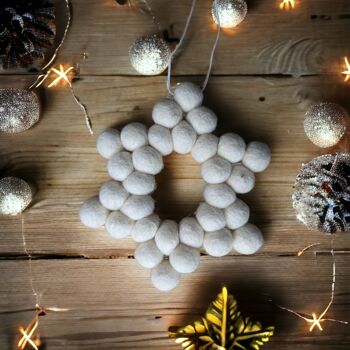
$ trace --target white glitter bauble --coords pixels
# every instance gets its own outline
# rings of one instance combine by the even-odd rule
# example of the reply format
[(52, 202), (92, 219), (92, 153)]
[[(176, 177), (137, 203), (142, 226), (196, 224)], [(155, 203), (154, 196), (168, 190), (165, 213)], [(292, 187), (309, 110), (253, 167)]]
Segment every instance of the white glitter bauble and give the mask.
[(99, 195), (99, 199), (101, 203), (106, 209), (111, 210), (119, 210), (122, 206), (130, 194), (126, 190), (121, 183), (111, 180), (102, 185), (100, 189)]
[(198, 268), (200, 260), (200, 253), (198, 249), (184, 245), (185, 244), (179, 244), (171, 253), (169, 257), (169, 261), (171, 265), (174, 269), (180, 273), (186, 274), (194, 272)]
[(186, 117), (187, 121), (188, 121), (199, 135), (213, 132), (216, 128), (217, 124), (217, 117), (213, 111), (208, 108), (204, 106), (200, 106), (194, 109), (193, 109), (188, 113)]
[(96, 145), (98, 151), (101, 156), (107, 159), (111, 158), (114, 154), (119, 152), (123, 149), (120, 138), (120, 132), (115, 129), (109, 128), (105, 130), (98, 136), (97, 140)]
[(204, 96), (203, 95), (202, 89), (198, 86), (190, 82), (185, 82), (178, 84), (174, 91), (174, 97), (175, 101), (179, 104), (182, 109), (186, 113), (202, 104)]
[(134, 256), (136, 261), (142, 266), (146, 268), (151, 269), (158, 265), (163, 259), (163, 255), (159, 249), (158, 248), (154, 240), (150, 240), (146, 242), (144, 242), (139, 244), (135, 250)]
[(163, 254), (168, 256), (176, 247), (179, 243), (179, 239), (178, 226), (176, 222), (172, 220), (164, 220), (157, 231), (155, 236), (155, 240), (158, 247)]
[(132, 161), (135, 168), (138, 171), (153, 175), (160, 173), (164, 165), (162, 156), (157, 150), (150, 146), (144, 146), (135, 150), (132, 155)]
[(191, 217), (187, 217), (182, 219), (179, 224), (179, 234), (180, 242), (188, 246), (196, 248), (200, 248), (202, 246), (204, 234), (202, 227), (199, 224), (195, 218)]
[(0, 215), (16, 215), (22, 213), (25, 209), (32, 201), (32, 192), (31, 188), (27, 182), (19, 178), (15, 177), (7, 177), (0, 179)]
[(155, 235), (160, 223), (160, 219), (158, 215), (156, 214), (151, 214), (151, 215), (137, 221), (134, 226), (132, 230), (131, 235), (134, 241), (138, 242), (142, 242), (147, 241), (153, 238), (154, 238)]
[(241, 194), (247, 193), (249, 192), (254, 188), (255, 184), (255, 176), (253, 172), (242, 165), (238, 164), (233, 166), (231, 175), (230, 176), (227, 181), (227, 182), (233, 189), (236, 193)]
[(269, 147), (264, 143), (254, 141), (254, 142), (249, 143), (247, 149), (245, 153), (242, 161), (243, 165), (255, 173), (264, 171), (270, 163), (271, 159), (271, 152)]
[(173, 144), (171, 132), (169, 129), (163, 126), (159, 125), (154, 125), (149, 129), (148, 136), (149, 142), (151, 146), (155, 148), (158, 151), (164, 156), (171, 154), (173, 151)]
[(204, 180), (205, 181), (210, 184), (216, 184), (224, 182), (229, 178), (231, 171), (231, 164), (226, 160), (218, 156), (216, 156), (204, 162), (201, 166), (201, 173)]
[(152, 197), (148, 195), (131, 195), (126, 201), (122, 207), (121, 212), (126, 215), (130, 218), (134, 220), (139, 220), (143, 218), (152, 214), (154, 210), (154, 201)]
[(110, 213), (106, 221), (105, 227), (107, 232), (114, 238), (119, 239), (123, 238), (129, 235), (130, 234), (134, 224), (134, 221), (119, 211), (115, 211), (111, 213)]
[(172, 128), (176, 125), (181, 121), (183, 116), (183, 112), (181, 108), (174, 100), (168, 99), (163, 99), (154, 105), (152, 113), (152, 117), (154, 122), (158, 124), (167, 128)]
[(219, 230), (225, 227), (226, 225), (225, 216), (223, 210), (214, 207), (206, 203), (200, 203), (197, 210), (195, 214), (198, 221), (204, 230), (209, 232)]
[(247, 14), (247, 3), (243, 0), (214, 0), (212, 6), (212, 16), (214, 21), (218, 24), (218, 16), (220, 20), (220, 26), (223, 28), (232, 28), (236, 26), (244, 20)]
[(219, 140), (218, 151), (218, 155), (232, 163), (237, 163), (242, 160), (246, 150), (246, 144), (242, 137), (234, 133), (226, 133), (221, 136)]
[(102, 227), (105, 223), (110, 212), (100, 203), (98, 196), (95, 196), (88, 199), (81, 205), (80, 210), (80, 219), (82, 223), (86, 226), (90, 228), (97, 228)]
[(191, 125), (187, 122), (183, 120), (172, 129), (172, 137), (173, 141), (174, 149), (175, 152), (181, 154), (186, 154), (190, 152), (191, 152), (192, 148), (196, 141), (197, 135), (195, 131)]
[(232, 249), (232, 245), (233, 241), (231, 232), (225, 228), (220, 230), (212, 232), (209, 232), (205, 234), (203, 246), (206, 252), (210, 255), (215, 257), (219, 257), (227, 255)]
[(138, 38), (129, 49), (129, 55), (131, 64), (135, 70), (139, 73), (143, 75), (156, 75), (162, 73), (167, 67), (170, 54), (170, 50), (167, 44), (163, 39), (156, 35), (151, 35)]
[(211, 205), (218, 208), (225, 208), (232, 204), (236, 199), (236, 195), (232, 188), (226, 184), (210, 184), (205, 187), (205, 189), (203, 195), (206, 202)]
[(133, 165), (131, 153), (130, 153), (126, 151), (122, 151), (115, 154), (108, 160), (107, 167), (108, 172), (111, 177), (115, 180), (120, 181), (124, 181), (133, 171), (134, 170)]
[(180, 274), (172, 267), (168, 261), (164, 261), (151, 270), (151, 278), (153, 286), (157, 289), (161, 291), (168, 291), (173, 289), (179, 284), (180, 280)]
[(239, 253), (247, 255), (254, 254), (263, 246), (264, 240), (261, 232), (255, 225), (251, 224), (246, 224), (246, 225), (238, 229), (233, 232), (233, 249)]
[(250, 210), (247, 204), (242, 201), (241, 199), (237, 198), (235, 202), (225, 209), (225, 216), (228, 229), (229, 228), (234, 230), (244, 225), (248, 222), (250, 215)]
[(156, 188), (156, 184), (155, 177), (152, 175), (137, 171), (135, 171), (129, 175), (123, 182), (123, 185), (126, 190), (130, 193), (136, 195), (146, 195), (152, 193)]
[(214, 156), (217, 152), (218, 148), (218, 143), (219, 141), (218, 137), (212, 134), (204, 134), (199, 136), (193, 147), (191, 152), (192, 156), (198, 163), (202, 163)]
[(122, 128), (120, 135), (121, 140), (122, 144), (126, 150), (131, 151), (133, 151), (139, 147), (147, 145), (148, 143), (147, 129), (145, 125), (141, 123), (135, 122), (128, 124)]

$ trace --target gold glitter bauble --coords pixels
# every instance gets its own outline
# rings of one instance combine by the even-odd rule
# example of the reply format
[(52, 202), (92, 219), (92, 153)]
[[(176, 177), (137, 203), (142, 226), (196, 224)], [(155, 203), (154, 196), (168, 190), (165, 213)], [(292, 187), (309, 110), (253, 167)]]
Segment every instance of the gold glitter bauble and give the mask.
[(6, 88), (8, 89), (0, 89), (0, 131), (7, 133), (17, 133), (25, 131), (34, 125), (40, 119), (40, 104), (37, 96), (33, 91), (22, 89)]
[(138, 38), (130, 48), (129, 53), (130, 60), (131, 64), (136, 71), (143, 75), (156, 75), (162, 73), (167, 67), (170, 54), (170, 50), (167, 44), (163, 39), (156, 35), (151, 35)]
[(247, 7), (247, 3), (243, 0), (214, 0), (212, 6), (212, 16), (214, 21), (218, 24), (218, 16), (220, 20), (220, 26), (223, 28), (232, 28), (236, 26), (244, 20), (246, 16), (248, 8)]
[(320, 103), (311, 107), (305, 114), (304, 127), (305, 132), (310, 141), (316, 145), (323, 148), (334, 146), (338, 143), (345, 133), (348, 115), (345, 109), (339, 105), (334, 103)]
[(16, 177), (6, 177), (1, 179), (0, 180), (0, 215), (16, 215), (21, 213), (31, 203), (32, 199), (32, 192), (31, 188), (26, 181)]

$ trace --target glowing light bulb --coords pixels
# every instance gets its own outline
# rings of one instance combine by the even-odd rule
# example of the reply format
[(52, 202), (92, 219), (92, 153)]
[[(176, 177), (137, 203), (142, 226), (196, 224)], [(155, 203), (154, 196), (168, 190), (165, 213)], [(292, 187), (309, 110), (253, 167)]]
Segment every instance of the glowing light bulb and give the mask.
[(247, 12), (247, 3), (243, 0), (214, 0), (212, 6), (212, 16), (215, 23), (219, 24), (220, 21), (220, 27), (225, 28), (232, 28), (236, 26), (244, 20), (246, 16)]

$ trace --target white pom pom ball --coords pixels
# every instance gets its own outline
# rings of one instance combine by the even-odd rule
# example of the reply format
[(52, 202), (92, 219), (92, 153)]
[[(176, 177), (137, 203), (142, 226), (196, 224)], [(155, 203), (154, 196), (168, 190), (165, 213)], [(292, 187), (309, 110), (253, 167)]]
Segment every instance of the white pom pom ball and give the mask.
[(110, 128), (105, 130), (98, 136), (96, 144), (97, 149), (101, 156), (107, 159), (111, 158), (114, 154), (120, 152), (123, 148), (120, 137), (120, 133), (119, 131), (115, 129)]
[(187, 217), (182, 219), (179, 224), (179, 234), (180, 242), (181, 242), (188, 246), (196, 248), (200, 248), (202, 246), (204, 234), (202, 227), (199, 224), (195, 218), (191, 217)]
[(214, 156), (217, 152), (218, 146), (218, 141), (219, 141), (218, 137), (212, 134), (204, 134), (199, 136), (192, 149), (192, 156), (198, 163), (202, 163)]
[(172, 220), (164, 220), (161, 224), (157, 232), (156, 231), (155, 239), (157, 246), (163, 254), (168, 256), (176, 247), (179, 243), (179, 241), (178, 226), (176, 222)]
[(205, 187), (203, 195), (206, 202), (211, 205), (218, 208), (225, 208), (232, 204), (236, 199), (236, 195), (232, 188), (226, 184), (210, 184)]
[(139, 220), (143, 218), (152, 214), (154, 210), (154, 201), (152, 197), (148, 195), (142, 195), (140, 196), (136, 195), (131, 195), (126, 201), (122, 207), (121, 212), (128, 216), (130, 218), (134, 220)]
[(151, 279), (154, 287), (159, 290), (162, 291), (168, 291), (173, 289), (179, 284), (180, 280), (180, 274), (174, 269), (173, 268), (168, 261), (163, 261), (153, 269), (152, 268), (151, 275)]
[(241, 194), (247, 193), (249, 192), (254, 188), (255, 184), (255, 176), (253, 172), (242, 165), (238, 164), (238, 165), (233, 166), (231, 175), (230, 176), (227, 181), (227, 182), (233, 189), (236, 193)]
[(180, 154), (186, 154), (190, 152), (191, 152), (192, 148), (196, 141), (197, 135), (195, 131), (191, 125), (187, 122), (182, 120), (179, 124), (172, 129), (172, 136), (175, 153), (176, 152)]
[(201, 173), (204, 180), (205, 181), (210, 184), (216, 184), (224, 182), (230, 177), (231, 169), (231, 164), (226, 160), (218, 156), (216, 156), (204, 162), (201, 166)]
[(134, 226), (131, 233), (132, 238), (137, 242), (142, 242), (147, 241), (153, 238), (154, 238), (155, 235), (160, 223), (160, 219), (158, 215), (157, 214), (153, 214), (137, 221)]
[(246, 150), (246, 146), (245, 142), (242, 137), (234, 133), (226, 133), (221, 136), (219, 141), (218, 150), (218, 155), (232, 163), (236, 163), (242, 160)]
[(242, 162), (247, 168), (254, 172), (262, 172), (267, 168), (270, 163), (271, 159), (271, 152), (269, 147), (265, 143), (257, 142), (253, 142), (249, 143)]
[(172, 252), (169, 257), (169, 261), (172, 267), (177, 271), (184, 274), (191, 273), (195, 271), (199, 265), (200, 259), (200, 253), (198, 249), (184, 245), (185, 244), (179, 244)]
[(145, 242), (139, 244), (135, 250), (134, 256), (136, 261), (142, 266), (146, 268), (151, 269), (158, 265), (163, 259), (163, 255), (159, 249), (157, 247), (153, 239), (149, 241)]
[(126, 125), (121, 131), (121, 136), (120, 134), (122, 144), (126, 150), (133, 151), (138, 148), (144, 146), (148, 144), (147, 129), (145, 125), (141, 123), (135, 122)]
[(93, 228), (97, 228), (102, 227), (105, 223), (110, 212), (100, 203), (98, 196), (96, 196), (88, 199), (83, 203), (80, 209), (80, 219), (83, 224), (88, 227)]
[(233, 240), (231, 232), (225, 228), (220, 230), (206, 233), (204, 239), (204, 243), (203, 245), (206, 252), (210, 255), (215, 257), (219, 257), (227, 255), (232, 249)]
[(175, 101), (179, 104), (183, 111), (188, 112), (193, 109), (201, 105), (203, 101), (203, 93), (200, 87), (190, 82), (185, 82), (180, 84), (175, 88), (174, 93), (174, 97)]
[(200, 204), (196, 212), (196, 217), (199, 223), (205, 231), (214, 231), (219, 230), (225, 227), (226, 225), (225, 216), (223, 210), (214, 207), (206, 203), (200, 203)]
[(129, 194), (122, 185), (121, 183), (111, 180), (102, 185), (100, 189), (99, 195), (99, 199), (102, 205), (106, 208), (110, 210), (119, 210), (122, 206), (126, 200), (128, 198)]
[(156, 184), (155, 177), (152, 175), (137, 171), (135, 171), (129, 175), (123, 182), (123, 185), (128, 192), (132, 194), (139, 195), (146, 195), (152, 193), (156, 188)]
[(122, 151), (113, 155), (109, 160), (107, 164), (107, 169), (110, 176), (115, 180), (119, 181), (123, 181), (131, 174), (134, 169), (133, 166), (132, 157), (130, 153), (126, 151)]
[(183, 116), (183, 112), (181, 108), (174, 100), (168, 99), (163, 99), (156, 104), (153, 108), (152, 117), (155, 123), (168, 128), (172, 128), (180, 122)]
[(229, 228), (234, 230), (244, 225), (248, 222), (250, 215), (250, 210), (248, 206), (248, 205), (238, 198), (237, 198), (235, 202), (225, 209), (225, 216), (228, 229)]
[(238, 229), (233, 232), (233, 249), (239, 253), (247, 255), (250, 255), (255, 253), (263, 246), (264, 240), (261, 232), (255, 225), (251, 224), (246, 224), (246, 225)]
[(113, 238), (120, 239), (125, 237), (129, 235), (130, 234), (134, 224), (134, 221), (119, 211), (111, 212), (107, 219), (105, 226), (106, 230)]
[(188, 113), (186, 118), (188, 121), (199, 135), (213, 132), (216, 128), (217, 124), (217, 117), (213, 111), (208, 108), (204, 106), (200, 106), (194, 109), (193, 109)]
[(159, 125), (154, 125), (149, 129), (148, 136), (150, 145), (156, 149), (158, 151), (164, 156), (171, 154), (173, 151), (173, 144), (171, 132), (169, 129), (163, 126)]
[(164, 165), (162, 156), (157, 150), (150, 146), (145, 146), (137, 149), (133, 152), (132, 157), (133, 164), (136, 170), (153, 175), (160, 173)]

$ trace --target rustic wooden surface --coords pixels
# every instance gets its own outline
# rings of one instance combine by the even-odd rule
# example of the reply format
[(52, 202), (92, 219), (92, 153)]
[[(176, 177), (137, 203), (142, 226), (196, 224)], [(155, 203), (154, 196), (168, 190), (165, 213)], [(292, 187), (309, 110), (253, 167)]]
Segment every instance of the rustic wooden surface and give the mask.
[[(199, 316), (224, 282), (235, 293), (244, 313), (276, 327), (276, 334), (265, 349), (345, 350), (350, 348), (349, 326), (333, 323), (325, 324), (325, 331), (310, 334), (304, 322), (276, 308), (276, 302), (304, 312), (321, 311), (329, 301), (331, 282), (331, 255), (326, 253), (295, 258), (295, 252), (310, 243), (321, 242), (319, 250), (329, 250), (331, 238), (307, 231), (295, 218), (290, 199), (295, 176), (302, 163), (317, 155), (336, 150), (349, 150), (348, 136), (332, 150), (320, 150), (307, 140), (302, 128), (303, 114), (310, 103), (320, 100), (340, 102), (350, 110), (350, 85), (343, 84), (341, 75), (343, 55), (350, 54), (349, 24), (350, 6), (348, 0), (298, 0), (296, 10), (288, 12), (279, 11), (277, 0), (250, 0), (247, 20), (237, 29), (223, 33), (217, 52), (212, 78), (206, 91), (205, 103), (219, 115), (219, 132), (235, 130), (247, 140), (261, 140), (269, 143), (274, 157), (270, 168), (257, 176), (256, 189), (244, 198), (251, 205), (253, 221), (261, 227), (267, 242), (257, 255), (249, 257), (234, 255), (219, 259), (203, 256), (199, 271), (183, 278), (180, 287), (169, 293), (161, 293), (152, 288), (148, 272), (138, 267), (133, 258), (134, 243), (130, 240), (117, 241), (107, 237), (103, 230), (89, 230), (79, 223), (78, 212), (81, 202), (98, 191), (99, 186), (106, 180), (105, 161), (96, 153), (95, 140), (86, 130), (82, 115), (67, 89), (44, 90), (45, 105), (42, 120), (32, 129), (20, 135), (0, 135), (0, 173), (21, 176), (35, 184), (37, 192), (33, 204), (23, 215), (23, 228), (28, 250), (35, 260), (32, 265), (33, 285), (42, 296), (40, 302), (42, 306), (69, 309), (64, 312), (50, 312), (40, 320), (40, 331), (48, 350), (143, 349), (178, 349), (167, 337), (167, 327), (190, 322)], [(88, 106), (96, 133), (109, 126), (120, 126), (132, 120), (139, 120), (151, 124), (151, 106), (166, 94), (164, 77), (140, 77), (129, 67), (128, 47), (137, 36), (152, 32), (154, 28), (149, 17), (137, 10), (116, 6), (114, 0), (73, 0), (73, 25), (57, 63), (80, 62), (81, 78), (73, 84), (76, 92)], [(0, 218), (0, 350), (14, 350), (18, 324), (30, 321), (35, 300), (31, 290), (28, 261), (23, 249), (21, 218)], [(193, 212), (201, 199), (202, 183), (196, 163), (188, 156), (171, 155), (165, 159), (166, 169), (158, 176), (157, 205), (161, 216), (178, 219)], [(188, 40), (174, 67), (174, 81), (191, 80), (200, 83), (203, 79), (215, 33), (209, 14), (211, 0), (200, 0), (198, 4)], [(335, 302), (329, 313), (332, 318), (350, 320), (349, 286), (350, 260), (350, 237), (344, 234), (335, 236), (337, 275)], [(173, 38), (179, 38), (190, 1), (152, 0), (152, 5), (162, 27)], [(33, 76), (4, 72), (0, 76), (0, 87), (24, 87), (34, 80)]]

